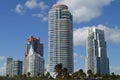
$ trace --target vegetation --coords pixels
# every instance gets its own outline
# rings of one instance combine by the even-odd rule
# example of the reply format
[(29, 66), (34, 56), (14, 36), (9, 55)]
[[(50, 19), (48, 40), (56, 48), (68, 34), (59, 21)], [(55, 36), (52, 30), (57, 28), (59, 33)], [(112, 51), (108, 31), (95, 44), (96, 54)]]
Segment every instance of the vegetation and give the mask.
[(120, 75), (116, 75), (113, 73), (109, 75), (107, 74), (100, 75), (99, 73), (93, 74), (91, 70), (89, 70), (88, 69), (87, 74), (81, 69), (73, 73), (69, 73), (67, 69), (68, 68), (64, 68), (63, 69), (62, 64), (57, 64), (54, 69), (56, 77), (57, 78), (53, 78), (48, 71), (45, 75), (42, 75), (38, 72), (36, 77), (30, 77), (31, 73), (29, 72), (26, 74), (19, 76), (14, 75), (14, 77), (9, 77), (9, 75), (5, 76), (0, 76), (0, 80), (120, 80)]

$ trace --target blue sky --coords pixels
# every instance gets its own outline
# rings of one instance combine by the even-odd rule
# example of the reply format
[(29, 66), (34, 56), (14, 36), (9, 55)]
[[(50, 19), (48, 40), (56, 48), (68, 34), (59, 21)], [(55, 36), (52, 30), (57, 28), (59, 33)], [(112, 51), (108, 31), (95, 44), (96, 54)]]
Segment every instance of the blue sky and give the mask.
[(20, 60), (24, 60), (25, 46), (27, 42), (27, 38), (31, 35), (35, 37), (40, 37), (41, 41), (44, 45), (44, 53), (45, 63), (47, 67), (48, 56), (47, 49), (48, 49), (47, 44), (48, 46), (48, 25), (47, 18), (48, 12), (53, 5), (57, 3), (58, 4), (66, 4), (73, 15), (73, 25), (74, 33), (73, 31), (74, 37), (74, 69), (75, 71), (81, 69), (79, 68), (85, 69), (85, 61), (86, 51), (85, 42), (87, 35), (87, 29), (90, 27), (96, 27), (105, 30), (105, 34), (107, 43), (107, 53), (110, 60), (110, 68), (111, 72), (115, 72), (116, 74), (120, 74), (120, 61), (119, 63), (120, 57), (120, 21), (120, 10), (120, 0), (70, 0), (22, 0), (10, 0), (12, 1), (6, 0), (0, 0), (0, 75), (4, 75), (6, 59), (8, 56), (12, 56), (15, 60), (19, 59)]

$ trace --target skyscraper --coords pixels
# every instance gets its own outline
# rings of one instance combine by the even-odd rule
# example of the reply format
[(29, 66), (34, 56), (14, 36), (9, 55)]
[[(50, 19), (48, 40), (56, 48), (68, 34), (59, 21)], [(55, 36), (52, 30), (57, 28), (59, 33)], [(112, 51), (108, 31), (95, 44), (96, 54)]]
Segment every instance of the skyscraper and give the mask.
[(93, 73), (105, 74), (109, 74), (109, 60), (107, 56), (106, 42), (104, 36), (104, 31), (99, 29), (94, 28), (90, 28), (88, 31), (87, 46), (87, 62), (86, 67), (87, 69), (85, 70), (92, 70)]
[(13, 60), (13, 58), (12, 57), (8, 57), (7, 60), (6, 71), (6, 75), (9, 75), (9, 77), (13, 77), (15, 75), (22, 75), (22, 63), (23, 65), (22, 61), (18, 60)]
[(12, 70), (13, 64), (13, 58), (12, 57), (8, 57), (7, 59), (6, 68), (6, 75), (7, 75), (11, 77), (13, 76), (12, 72), (14, 71)]
[(24, 62), (25, 60), (24, 67), (24, 72), (26, 75), (29, 71), (31, 75), (32, 76), (37, 76), (38, 73), (43, 74), (44, 74), (44, 66), (43, 51), (43, 45), (44, 44), (40, 43), (40, 38), (35, 38), (32, 36), (31, 35), (28, 39), (28, 43), (26, 45), (25, 58)]
[(13, 75), (22, 75), (22, 69), (23, 71), (22, 67), (23, 69), (23, 65), (22, 61), (18, 60), (14, 60), (16, 61), (13, 61)]
[(73, 72), (73, 35), (72, 20), (72, 16), (68, 9), (69, 8), (65, 5), (54, 5), (50, 11), (49, 10), (48, 17), (48, 70), (50, 73), (54, 72), (54, 68), (56, 64), (62, 63), (63, 67), (68, 69), (68, 72)]

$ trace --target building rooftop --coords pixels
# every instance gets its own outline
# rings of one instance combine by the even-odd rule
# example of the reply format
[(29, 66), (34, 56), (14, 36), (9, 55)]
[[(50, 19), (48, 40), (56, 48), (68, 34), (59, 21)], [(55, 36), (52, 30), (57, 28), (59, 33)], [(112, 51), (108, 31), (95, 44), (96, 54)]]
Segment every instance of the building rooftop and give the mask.
[(62, 4), (57, 4), (53, 6), (52, 9), (61, 8), (68, 9), (68, 7), (66, 5)]

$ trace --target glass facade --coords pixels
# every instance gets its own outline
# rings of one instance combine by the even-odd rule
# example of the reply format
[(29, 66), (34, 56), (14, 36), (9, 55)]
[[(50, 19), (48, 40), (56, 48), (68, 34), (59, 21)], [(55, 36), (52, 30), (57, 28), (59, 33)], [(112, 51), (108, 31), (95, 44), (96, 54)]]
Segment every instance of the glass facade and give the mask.
[(23, 65), (22, 61), (18, 61), (20, 60), (16, 61), (13, 61), (13, 75), (22, 75), (22, 69)]
[(106, 44), (106, 42), (104, 36), (104, 31), (99, 29), (94, 28), (90, 28), (88, 32), (87, 45), (87, 62), (86, 67), (87, 69), (85, 70), (89, 70), (89, 69), (93, 71), (93, 73), (108, 74), (109, 74), (109, 61), (107, 57)]
[(13, 77), (15, 75), (22, 75), (22, 65), (23, 65), (22, 61), (16, 60), (18, 61), (13, 60), (13, 58), (12, 57), (8, 57), (7, 59), (6, 70), (6, 75), (10, 76), (8, 77)]
[(54, 72), (54, 68), (56, 64), (62, 63), (63, 67), (67, 68), (69, 72), (73, 72), (73, 36), (72, 21), (72, 16), (70, 12), (68, 11), (68, 7), (64, 5), (56, 5), (49, 11), (48, 18), (48, 71), (51, 72), (49, 73)]

